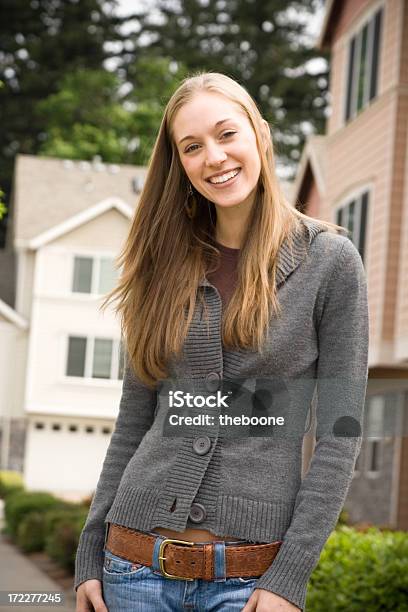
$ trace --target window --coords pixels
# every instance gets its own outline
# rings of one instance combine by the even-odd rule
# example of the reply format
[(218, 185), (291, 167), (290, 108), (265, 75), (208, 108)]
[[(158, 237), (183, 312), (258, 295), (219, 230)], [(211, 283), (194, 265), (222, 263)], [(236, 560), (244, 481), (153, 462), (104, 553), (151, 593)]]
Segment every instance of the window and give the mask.
[(68, 350), (66, 366), (66, 376), (103, 379), (122, 379), (123, 377), (124, 358), (122, 345), (120, 341), (103, 338), (92, 338), (73, 336), (68, 337)]
[(100, 261), (100, 269), (98, 283), (98, 293), (103, 294), (107, 293), (113, 288), (115, 284), (117, 279), (117, 275), (113, 259), (109, 258), (101, 258)]
[(382, 437), (384, 433), (385, 397), (378, 394), (369, 398), (366, 415), (366, 433), (367, 437), (366, 444), (366, 469), (368, 474), (372, 476), (379, 475), (381, 468)]
[(117, 280), (117, 271), (115, 267), (113, 258), (109, 257), (104, 257), (96, 258), (80, 256), (74, 256), (74, 266), (72, 288), (72, 292), (76, 293), (95, 294), (99, 295), (108, 293), (114, 286)]
[(363, 261), (364, 261), (364, 257), (366, 238), (367, 219), (369, 196), (368, 190), (337, 210), (336, 217), (336, 223), (346, 228), (349, 232), (349, 236), (361, 255)]
[(113, 343), (112, 340), (102, 339), (96, 338), (94, 342), (93, 361), (93, 371), (92, 376), (95, 378), (110, 378), (112, 363), (112, 347)]
[(69, 342), (68, 355), (67, 370), (66, 372), (67, 376), (84, 376), (85, 369), (85, 365), (86, 347), (87, 342), (86, 338), (80, 337), (70, 337)]
[(93, 262), (92, 258), (82, 257), (75, 257), (74, 261), (73, 292), (86, 293), (91, 293), (92, 278)]
[(349, 47), (346, 93), (345, 118), (346, 121), (355, 117), (359, 111), (365, 107), (377, 95), (378, 83), (379, 55), (381, 34), (382, 12), (381, 8), (374, 15), (353, 37), (350, 42)]

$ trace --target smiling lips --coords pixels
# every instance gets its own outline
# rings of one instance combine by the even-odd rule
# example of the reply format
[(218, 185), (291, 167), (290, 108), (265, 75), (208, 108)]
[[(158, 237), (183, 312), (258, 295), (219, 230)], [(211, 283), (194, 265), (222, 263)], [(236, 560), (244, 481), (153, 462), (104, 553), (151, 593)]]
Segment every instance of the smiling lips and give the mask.
[(220, 175), (211, 177), (207, 179), (206, 180), (212, 184), (220, 184), (225, 183), (234, 178), (240, 171), (240, 167)]

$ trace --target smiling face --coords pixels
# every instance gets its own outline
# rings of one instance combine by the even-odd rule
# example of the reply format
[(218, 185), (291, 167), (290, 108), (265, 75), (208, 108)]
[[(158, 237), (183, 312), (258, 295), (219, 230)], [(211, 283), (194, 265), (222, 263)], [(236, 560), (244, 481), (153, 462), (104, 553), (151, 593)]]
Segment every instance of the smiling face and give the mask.
[(240, 106), (222, 95), (210, 92), (201, 91), (179, 109), (173, 121), (173, 137), (178, 150), (181, 163), (194, 188), (215, 205), (223, 208), (239, 205), (252, 205), (260, 175), (261, 165), (255, 133), (247, 116)]

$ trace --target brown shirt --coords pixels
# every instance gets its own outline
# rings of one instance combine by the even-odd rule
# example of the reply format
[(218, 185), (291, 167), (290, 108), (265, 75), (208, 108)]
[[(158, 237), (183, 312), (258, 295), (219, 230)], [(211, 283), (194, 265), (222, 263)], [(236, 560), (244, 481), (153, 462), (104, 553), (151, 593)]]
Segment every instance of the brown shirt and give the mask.
[(220, 252), (220, 264), (217, 270), (207, 274), (207, 280), (219, 291), (221, 298), (224, 311), (225, 310), (234, 292), (237, 280), (237, 268), (240, 250), (224, 246), (215, 241), (215, 245)]

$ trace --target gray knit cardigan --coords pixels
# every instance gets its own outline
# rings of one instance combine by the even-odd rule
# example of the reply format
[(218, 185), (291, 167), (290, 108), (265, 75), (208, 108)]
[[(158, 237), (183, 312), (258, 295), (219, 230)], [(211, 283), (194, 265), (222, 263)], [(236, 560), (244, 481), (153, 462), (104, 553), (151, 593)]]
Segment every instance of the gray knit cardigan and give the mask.
[[(292, 250), (285, 241), (279, 251), (277, 275), (278, 298), (282, 309), (280, 315), (271, 319), (268, 336), (261, 351), (225, 350), (221, 338), (222, 303), (218, 291), (204, 278), (199, 286), (206, 308), (199, 299), (181, 357), (170, 364), (169, 379), (153, 390), (146, 387), (126, 368), (118, 416), (91, 507), (77, 550), (75, 588), (91, 577), (102, 580), (105, 523), (112, 522), (143, 531), (151, 531), (158, 527), (179, 531), (195, 526), (221, 536), (230, 536), (254, 542), (284, 541), (273, 563), (258, 580), (257, 587), (272, 591), (304, 610), (308, 579), (319, 559), (320, 553), (337, 520), (346, 496), (361, 443), (361, 423), (367, 382), (368, 338), (368, 312), (366, 278), (360, 254), (347, 237), (326, 231), (316, 219), (302, 221), (302, 231), (296, 235)], [(308, 473), (301, 479), (302, 444), (311, 406), (316, 406), (316, 445)], [(244, 425), (226, 425), (220, 418), (221, 414), (283, 417), (284, 425)], [(169, 407), (170, 390), (181, 390), (199, 398), (197, 406)], [(191, 425), (170, 425), (170, 415), (208, 415), (207, 423)], [(199, 526), (190, 519), (192, 504), (200, 504), (204, 510)], [(208, 437), (211, 443), (208, 453), (197, 453), (196, 437)], [(211, 395), (210, 406), (201, 403)], [(224, 400), (215, 399), (219, 390)]]

